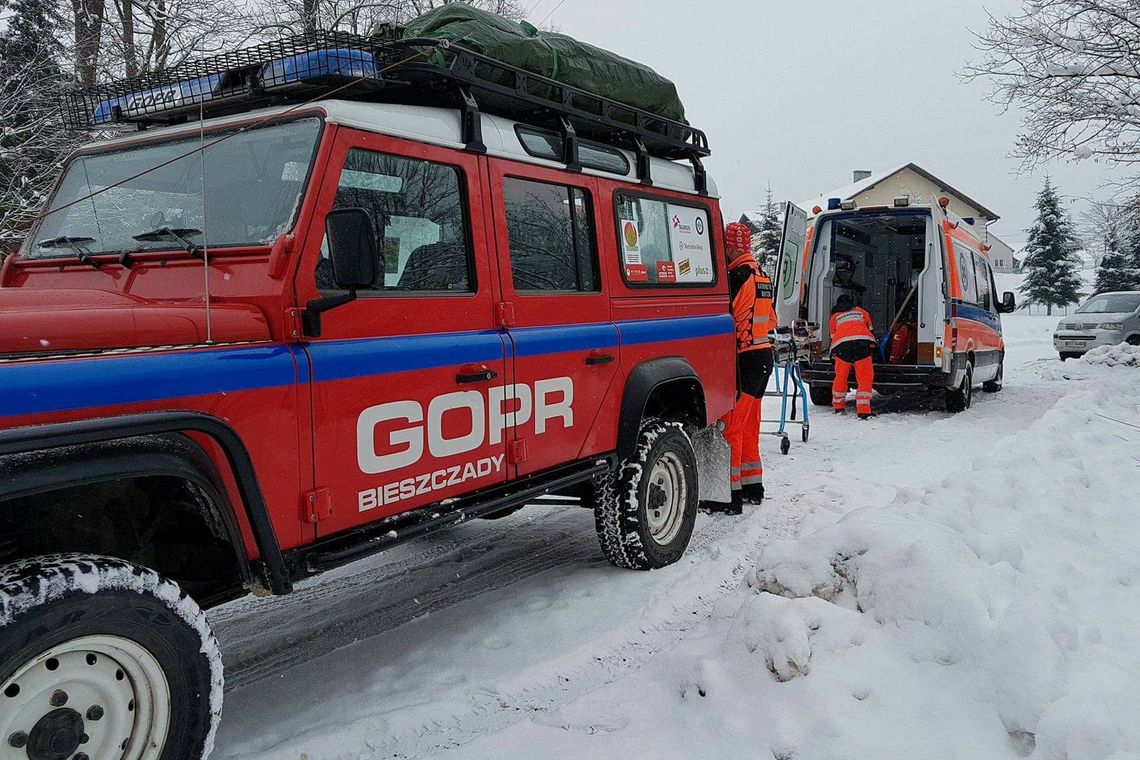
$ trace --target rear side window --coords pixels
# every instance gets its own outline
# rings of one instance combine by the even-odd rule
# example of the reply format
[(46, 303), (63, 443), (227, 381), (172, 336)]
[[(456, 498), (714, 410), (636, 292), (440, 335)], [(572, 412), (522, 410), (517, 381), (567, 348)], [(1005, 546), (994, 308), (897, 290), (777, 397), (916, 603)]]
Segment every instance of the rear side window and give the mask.
[(615, 200), (619, 242), (624, 278), (632, 286), (698, 286), (711, 284), (716, 281), (709, 213), (705, 208), (675, 204), (665, 201), (618, 193)]
[[(375, 255), (377, 276), (370, 290), (389, 293), (416, 292), (462, 293), (473, 292), (472, 255), (467, 233), (466, 207), (460, 172), (456, 167), (354, 148), (348, 152), (338, 185), (333, 208), (363, 208), (371, 214), (375, 227), (377, 248)], [(322, 243), (322, 258), (316, 273), (318, 289), (335, 290), (327, 247)]]
[[(611, 147), (587, 141), (578, 140), (578, 161), (585, 167), (622, 175), (629, 175), (630, 163), (623, 152)], [(526, 127), (516, 126), (516, 132), (525, 151), (532, 156), (558, 162), (563, 162), (561, 137), (558, 133)]]
[(508, 177), (504, 179), (503, 191), (513, 283), (519, 293), (550, 291), (559, 292), (599, 292), (599, 284), (595, 236), (588, 193), (579, 188)]
[(975, 267), (975, 275), (977, 291), (977, 303), (987, 310), (992, 310), (992, 299), (990, 285), (990, 276), (986, 261), (980, 254), (973, 254)]
[(965, 303), (978, 304), (978, 296), (975, 277), (972, 251), (959, 243), (954, 243), (954, 249), (957, 260), (957, 268), (961, 293), (961, 300)]

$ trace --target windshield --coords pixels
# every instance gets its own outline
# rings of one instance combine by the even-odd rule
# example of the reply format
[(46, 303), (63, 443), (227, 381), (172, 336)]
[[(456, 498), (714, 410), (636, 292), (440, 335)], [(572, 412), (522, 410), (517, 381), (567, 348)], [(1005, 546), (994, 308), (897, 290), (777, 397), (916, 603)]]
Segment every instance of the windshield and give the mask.
[(119, 253), (127, 251), (164, 250), (183, 247), (161, 231), (167, 228), (198, 247), (266, 245), (291, 227), (313, 156), (320, 128), (320, 120), (311, 118), (251, 130), (211, 144), (226, 133), (206, 134), (204, 151), (193, 151), (199, 142), (198, 136), (107, 153), (81, 156), (71, 161), (48, 208), (61, 210), (46, 215), (25, 254), (26, 258), (72, 257), (80, 246), (86, 253)]
[(1088, 314), (1119, 313), (1126, 313), (1134, 311), (1140, 306), (1140, 292), (1132, 293), (1103, 294), (1094, 296), (1078, 309), (1077, 313)]

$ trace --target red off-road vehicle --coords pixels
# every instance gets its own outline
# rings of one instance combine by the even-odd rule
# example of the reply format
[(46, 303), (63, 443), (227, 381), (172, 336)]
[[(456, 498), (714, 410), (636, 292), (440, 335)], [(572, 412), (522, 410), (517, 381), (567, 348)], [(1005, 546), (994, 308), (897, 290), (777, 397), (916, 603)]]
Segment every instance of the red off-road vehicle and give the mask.
[(276, 44), (75, 95), (71, 118), (86, 125), (134, 124), (138, 131), (82, 149), (67, 162), (44, 216), (0, 273), (0, 754), (19, 758), (187, 758), (209, 754), (221, 706), (221, 659), (201, 609), (246, 594), (288, 594), (294, 582), (465, 519), (500, 516), (551, 493), (594, 508), (602, 550), (616, 566), (658, 568), (679, 559), (693, 531), (699, 487), (691, 434), (713, 424), (734, 402), (733, 323), (727, 311), (720, 210), (700, 160), (709, 152), (702, 132), (440, 43), (387, 43), (332, 35)]

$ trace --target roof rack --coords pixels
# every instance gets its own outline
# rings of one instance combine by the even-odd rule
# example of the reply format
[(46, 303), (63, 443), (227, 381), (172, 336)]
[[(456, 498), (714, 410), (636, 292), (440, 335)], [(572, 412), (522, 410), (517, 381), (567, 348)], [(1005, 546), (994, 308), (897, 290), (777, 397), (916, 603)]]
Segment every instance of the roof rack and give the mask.
[(310, 32), (127, 79), (75, 90), (64, 97), (64, 116), (68, 127), (86, 129), (133, 123), (138, 129), (242, 112), (265, 106), (298, 103), (322, 97), (367, 101), (456, 107), (461, 113), (463, 140), (470, 151), (483, 152), (480, 111), (560, 131), (567, 166), (576, 167), (578, 138), (587, 137), (628, 148), (636, 154), (639, 180), (651, 185), (649, 156), (693, 162), (700, 191), (706, 191), (702, 158), (710, 155), (706, 134), (681, 121), (672, 120), (496, 60), (445, 40), (400, 38), (398, 30), (389, 30), (384, 37), (370, 38), (342, 32)]

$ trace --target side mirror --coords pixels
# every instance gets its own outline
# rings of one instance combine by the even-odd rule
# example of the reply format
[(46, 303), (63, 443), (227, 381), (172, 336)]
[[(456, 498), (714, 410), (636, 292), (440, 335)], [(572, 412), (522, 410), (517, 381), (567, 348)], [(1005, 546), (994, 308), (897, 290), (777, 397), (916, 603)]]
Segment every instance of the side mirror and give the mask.
[(371, 287), (376, 277), (375, 257), (376, 245), (373, 220), (369, 212), (361, 208), (335, 209), (327, 214), (325, 224), (327, 241), (334, 282), (337, 288), (349, 291)]
[(325, 230), (334, 284), (338, 288), (348, 292), (338, 295), (324, 297), (308, 302), (302, 315), (302, 326), (306, 337), (320, 337), (322, 333), (321, 314), (356, 300), (358, 289), (371, 287), (376, 277), (375, 255), (376, 243), (372, 217), (367, 210), (360, 208), (345, 208), (331, 211), (326, 215)]
[(1003, 293), (1002, 299), (997, 309), (998, 313), (1013, 313), (1017, 309), (1015, 294), (1009, 291)]

